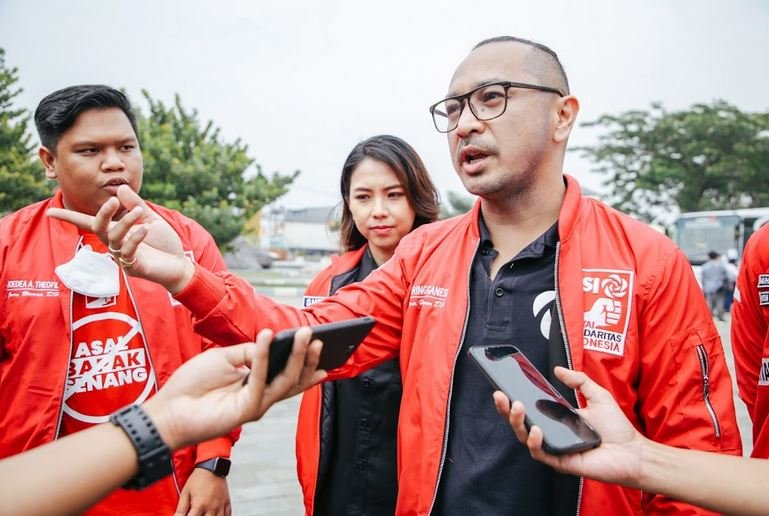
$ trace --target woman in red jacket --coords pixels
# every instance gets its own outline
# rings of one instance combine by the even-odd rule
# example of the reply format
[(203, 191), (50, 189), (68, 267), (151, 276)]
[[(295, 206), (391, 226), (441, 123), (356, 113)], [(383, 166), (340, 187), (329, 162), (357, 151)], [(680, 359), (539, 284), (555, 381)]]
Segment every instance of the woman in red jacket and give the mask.
[[(297, 464), (307, 514), (324, 515), (343, 514), (394, 515), (397, 495), (396, 433), (402, 388), (399, 362), (395, 358), (355, 378), (327, 383), (308, 390), (303, 397), (299, 415), (297, 434)], [(410, 145), (395, 136), (379, 135), (357, 144), (347, 158), (342, 170), (341, 189), (343, 207), (340, 236), (344, 255), (334, 258), (331, 265), (317, 276), (307, 289), (303, 304), (307, 306), (344, 286), (361, 280), (391, 257), (401, 238), (420, 225), (436, 220), (439, 212), (438, 194), (420, 158)]]

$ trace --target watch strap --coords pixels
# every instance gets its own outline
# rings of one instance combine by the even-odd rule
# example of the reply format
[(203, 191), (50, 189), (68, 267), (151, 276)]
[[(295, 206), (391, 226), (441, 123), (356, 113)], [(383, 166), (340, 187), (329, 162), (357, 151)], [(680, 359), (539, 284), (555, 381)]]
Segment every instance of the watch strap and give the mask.
[(140, 405), (130, 405), (117, 411), (110, 416), (110, 421), (121, 428), (129, 438), (137, 453), (139, 466), (138, 473), (122, 487), (128, 489), (142, 489), (167, 476), (173, 472), (173, 467), (171, 459), (171, 450), (163, 440), (151, 419)]

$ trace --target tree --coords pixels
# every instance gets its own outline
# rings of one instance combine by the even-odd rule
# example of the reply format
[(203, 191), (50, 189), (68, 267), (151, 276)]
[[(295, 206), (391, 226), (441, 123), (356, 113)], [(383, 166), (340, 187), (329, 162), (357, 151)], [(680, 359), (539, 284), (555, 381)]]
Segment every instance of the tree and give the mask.
[(475, 201), (473, 197), (459, 194), (453, 191), (448, 191), (448, 195), (449, 205), (441, 204), (441, 209), (440, 218), (443, 219), (466, 213), (471, 209)]
[[(243, 231), (245, 222), (262, 207), (286, 193), (290, 184), (300, 174), (298, 170), (289, 175), (274, 174), (269, 179), (247, 154), (248, 147), (238, 139), (230, 144), (221, 140), (219, 128), (214, 128), (212, 120), (201, 126), (196, 110), (186, 110), (177, 94), (173, 107), (167, 107), (144, 91), (143, 95), (149, 105), (149, 116), (138, 116), (139, 133), (144, 161), (144, 178), (142, 193), (149, 200), (180, 211), (200, 223), (212, 234), (220, 248), (224, 248)], [(248, 175), (253, 164), (256, 171)]]
[(710, 104), (696, 104), (684, 111), (668, 112), (659, 104), (652, 104), (651, 111), (629, 111), (619, 115), (604, 115), (594, 121), (582, 124), (589, 127), (599, 127), (604, 130), (596, 145), (576, 148), (598, 165), (594, 170), (610, 176), (604, 184), (610, 188), (610, 202), (620, 210), (631, 213), (648, 222), (664, 221), (676, 208), (682, 211), (737, 208), (769, 205), (769, 174), (766, 170), (769, 159), (769, 113), (746, 113), (724, 101), (718, 100)]
[(16, 210), (21, 207), (46, 198), (51, 194), (51, 186), (45, 177), (43, 168), (37, 159), (35, 153), (36, 147), (28, 130), (30, 115), (26, 109), (13, 109), (13, 100), (22, 92), (21, 88), (15, 87), (18, 81), (17, 68), (7, 68), (5, 61), (5, 51), (0, 47), (0, 214)]

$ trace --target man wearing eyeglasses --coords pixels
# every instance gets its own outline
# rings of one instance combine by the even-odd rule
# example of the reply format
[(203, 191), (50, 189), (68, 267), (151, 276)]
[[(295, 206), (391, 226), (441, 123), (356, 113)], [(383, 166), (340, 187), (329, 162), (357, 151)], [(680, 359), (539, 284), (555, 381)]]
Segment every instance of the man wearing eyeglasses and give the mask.
[[(495, 410), (491, 385), (469, 361), (467, 350), (477, 344), (514, 344), (576, 404), (585, 402), (552, 378), (553, 367), (559, 364), (584, 371), (612, 392), (631, 421), (653, 439), (670, 445), (736, 454), (741, 452), (729, 377), (716, 329), (686, 259), (673, 243), (655, 231), (593, 199), (583, 198), (575, 179), (562, 173), (566, 144), (579, 109), (556, 53), (541, 44), (504, 36), (479, 43), (460, 64), (451, 81), (447, 97), (430, 108), (436, 128), (447, 135), (452, 161), (467, 190), (480, 198), (470, 213), (422, 227), (403, 239), (393, 257), (363, 281), (339, 290), (334, 296), (300, 311), (255, 294), (248, 283), (228, 273), (211, 273), (167, 252), (160, 265), (158, 249), (142, 233), (129, 231), (135, 222), (145, 223), (163, 243), (173, 236), (149, 210), (133, 211), (110, 229), (107, 224), (119, 203), (110, 201), (93, 220), (59, 212), (54, 215), (92, 228), (134, 263), (128, 273), (160, 282), (197, 316), (196, 331), (224, 343), (252, 339), (263, 326), (275, 329), (373, 315), (378, 323), (346, 365), (330, 372), (328, 379), (347, 378), (390, 358), (400, 355), (403, 389), (398, 435), (399, 475), (398, 514), (580, 514), (695, 513), (699, 510), (661, 497), (585, 479), (559, 476), (533, 461)], [(130, 189), (120, 189), (117, 197), (128, 210), (144, 204)], [(366, 475), (366, 457), (357, 457), (356, 474)]]

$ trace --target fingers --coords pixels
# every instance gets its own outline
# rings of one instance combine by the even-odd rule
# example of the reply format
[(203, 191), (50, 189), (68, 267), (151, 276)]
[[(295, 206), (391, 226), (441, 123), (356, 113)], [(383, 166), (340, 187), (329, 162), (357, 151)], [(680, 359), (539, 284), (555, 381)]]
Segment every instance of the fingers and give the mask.
[(529, 437), (529, 431), (525, 425), (525, 410), (523, 404), (519, 401), (511, 403), (505, 394), (500, 391), (495, 391), (493, 395), (497, 411), (503, 417), (508, 420), (517, 438), (522, 444), (526, 444)]
[[(292, 386), (300, 384), (303, 374), (306, 374), (306, 357), (310, 340), (312, 333), (309, 327), (302, 327), (295, 334), (291, 353), (287, 364), (283, 371), (279, 376), (285, 376), (285, 379), (291, 382)], [(317, 368), (317, 359), (314, 365)]]
[(301, 373), (298, 384), (302, 390), (323, 380), (327, 375), (326, 371), (317, 369), (319, 362), (323, 344), (320, 340), (316, 339), (311, 342), (307, 350), (304, 362), (304, 366)]
[[(123, 206), (117, 198), (111, 197), (103, 204), (95, 215), (90, 215), (66, 209), (50, 208), (47, 212), (48, 216), (70, 223), (84, 230), (91, 231), (99, 236), (102, 241), (112, 250), (114, 254), (119, 254), (125, 257), (126, 253), (123, 247), (123, 240), (137, 222), (141, 220), (145, 212), (146, 205), (139, 197), (140, 205), (134, 201), (134, 209), (128, 212), (117, 222), (112, 221)], [(128, 190), (133, 197), (139, 198), (129, 187), (124, 185), (117, 191)], [(134, 252), (138, 242), (134, 242)]]
[(524, 442), (529, 449), (532, 458), (548, 464), (552, 462), (552, 457), (544, 451), (542, 447), (543, 441), (543, 434), (541, 429), (537, 426), (532, 426), (532, 427), (528, 434), (528, 438)]
[(250, 371), (243, 381), (243, 385), (247, 385), (252, 394), (257, 402), (256, 405), (260, 405), (264, 393), (268, 367), (269, 353), (270, 344), (273, 338), (273, 332), (268, 329), (264, 329), (257, 334), (256, 344), (246, 344), (225, 348), (232, 351), (233, 355), (228, 355), (228, 360), (235, 361), (230, 363), (242, 362), (244, 364), (250, 364)]
[[(142, 208), (136, 207), (123, 215), (120, 220), (110, 225), (107, 232), (108, 244), (111, 249), (118, 250), (122, 256), (133, 255), (142, 239), (137, 241), (134, 234), (141, 228), (136, 226), (142, 219), (145, 213)], [(101, 215), (97, 214), (97, 219)]]
[(119, 201), (115, 197), (110, 197), (99, 209), (94, 217), (90, 228), (89, 229), (98, 235), (103, 239), (106, 237), (113, 219), (121, 208)]
[(498, 412), (503, 418), (508, 419), (511, 406), (510, 407), (510, 402), (506, 395), (500, 391), (494, 391), (493, 395), (495, 406)]
[(92, 231), (92, 224), (94, 220), (94, 216), (62, 208), (49, 208), (46, 213), (47, 216), (70, 223), (83, 230)]
[(566, 385), (571, 388), (578, 389), (585, 397), (588, 401), (593, 400), (601, 400), (612, 399), (610, 394), (604, 389), (587, 376), (584, 372), (570, 370), (560, 366), (555, 367), (555, 375)]
[(180, 496), (179, 501), (174, 515), (187, 515), (190, 508), (190, 495), (189, 491), (186, 487), (182, 492)]
[[(260, 337), (257, 337), (257, 343), (253, 343), (249, 342), (235, 345), (214, 348), (216, 352), (222, 354), (227, 362), (236, 368), (244, 366), (257, 370), (259, 366), (254, 366), (254, 357), (262, 353), (266, 354), (266, 350), (259, 350)], [(267, 340), (267, 344), (265, 348), (269, 348), (269, 343), (271, 336), (270, 330), (262, 330), (270, 334)]]
[(532, 457), (543, 462), (550, 463), (553, 459), (542, 449), (543, 437), (541, 429), (537, 426), (533, 426), (528, 430), (525, 423), (525, 407), (520, 401), (516, 401), (511, 404), (508, 398), (500, 391), (495, 391), (493, 395), (497, 410), (503, 417), (507, 418), (519, 442), (528, 447)]
[(127, 185), (121, 185), (117, 191), (117, 198), (124, 207), (128, 210), (132, 210), (137, 207), (142, 209), (144, 211), (150, 211), (149, 207), (143, 199)]
[[(135, 217), (141, 217), (141, 211), (137, 208), (139, 215), (137, 216), (135, 212), (130, 212), (131, 217), (127, 220), (114, 225), (109, 233), (109, 245), (111, 252), (117, 250), (118, 257), (121, 258), (121, 262), (125, 265), (125, 261), (130, 261), (134, 260), (139, 246), (147, 235), (147, 229), (143, 226), (133, 226), (133, 224), (139, 220)], [(123, 237), (127, 232), (127, 236)]]
[(312, 334), (310, 328), (302, 327), (295, 334), (291, 353), (286, 366), (271, 382), (267, 387), (262, 402), (262, 410), (265, 411), (275, 402), (292, 396), (302, 391), (314, 383), (321, 381), (325, 376), (325, 371), (316, 371), (322, 343), (316, 339), (308, 345)]
[(527, 444), (527, 441), (530, 435), (530, 430), (526, 427), (525, 420), (525, 407), (519, 400), (512, 403), (509, 413), (508, 419), (517, 439), (523, 444)]

